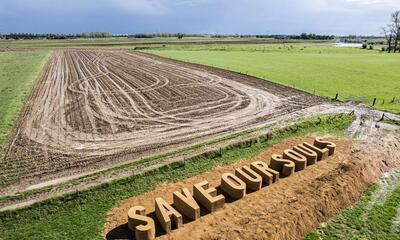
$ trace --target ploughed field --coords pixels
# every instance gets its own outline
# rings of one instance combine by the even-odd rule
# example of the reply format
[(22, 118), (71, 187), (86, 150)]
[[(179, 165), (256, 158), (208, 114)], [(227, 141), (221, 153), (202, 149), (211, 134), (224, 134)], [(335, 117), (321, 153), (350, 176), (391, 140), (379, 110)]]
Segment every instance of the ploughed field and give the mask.
[(13, 183), (34, 183), (79, 172), (83, 172), (161, 151), (258, 125), (279, 116), (322, 103), (321, 99), (306, 93), (263, 80), (223, 70), (166, 59), (143, 53), (128, 51), (72, 50), (59, 50), (54, 53), (31, 93), (16, 125), (2, 164), (0, 164), (0, 181), (4, 187)]

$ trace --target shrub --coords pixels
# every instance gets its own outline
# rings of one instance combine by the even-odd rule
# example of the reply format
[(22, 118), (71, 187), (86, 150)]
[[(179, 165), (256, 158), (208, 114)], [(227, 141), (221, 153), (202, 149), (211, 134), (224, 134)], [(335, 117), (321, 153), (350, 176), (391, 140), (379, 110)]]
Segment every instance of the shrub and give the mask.
[(367, 48), (367, 44), (365, 43), (362, 44), (362, 49), (366, 49)]

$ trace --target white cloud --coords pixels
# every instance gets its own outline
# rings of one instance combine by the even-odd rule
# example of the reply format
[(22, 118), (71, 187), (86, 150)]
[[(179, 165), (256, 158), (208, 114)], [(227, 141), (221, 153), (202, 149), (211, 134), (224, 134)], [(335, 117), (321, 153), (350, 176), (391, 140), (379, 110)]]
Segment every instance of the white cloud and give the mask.
[(179, 9), (195, 7), (212, 3), (218, 1), (212, 0), (102, 0), (107, 2), (110, 6), (114, 7), (133, 13), (145, 15), (165, 15), (174, 13), (175, 14), (182, 14), (176, 11)]
[(112, 7), (117, 8), (123, 11), (127, 11), (127, 12), (145, 15), (163, 15), (169, 12), (169, 8), (167, 7), (166, 2), (165, 0), (106, 0), (107, 4)]
[(385, 4), (383, 5), (391, 4), (395, 4), (397, 2), (399, 5), (400, 3), (400, 1), (396, 0), (343, 0), (346, 2), (350, 3), (354, 3), (362, 5), (378, 5)]
[(170, 1), (172, 5), (173, 4), (179, 6), (197, 6), (211, 3), (216, 2), (218, 2), (215, 0), (178, 0), (174, 1)]
[(399, 5), (400, 8), (400, 0), (302, 0), (303, 3), (311, 9), (318, 11), (348, 11), (375, 10), (381, 8), (391, 7), (392, 9)]

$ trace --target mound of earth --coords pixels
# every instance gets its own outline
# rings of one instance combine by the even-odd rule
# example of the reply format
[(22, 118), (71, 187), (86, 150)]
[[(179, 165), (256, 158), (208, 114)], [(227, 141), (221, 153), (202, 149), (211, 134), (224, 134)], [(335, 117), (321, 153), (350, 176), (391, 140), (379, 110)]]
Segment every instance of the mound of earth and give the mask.
[[(223, 208), (212, 214), (205, 214), (198, 220), (185, 223), (182, 228), (173, 231), (167, 235), (161, 231), (157, 231), (158, 239), (189, 239), (219, 239), (299, 239), (321, 222), (336, 214), (342, 209), (354, 203), (361, 195), (364, 189), (375, 181), (381, 174), (397, 164), (400, 158), (398, 141), (382, 138), (375, 141), (356, 141), (345, 139), (327, 138), (337, 144), (337, 150), (334, 155), (274, 184), (263, 188), (259, 191), (250, 193), (240, 200), (225, 204)], [(178, 183), (159, 185), (153, 190), (142, 195), (125, 200), (108, 212), (103, 234), (108, 239), (132, 239), (134, 234), (127, 227), (127, 212), (129, 208), (138, 205), (144, 206), (148, 212), (154, 212), (154, 201), (155, 197), (162, 197), (172, 204), (172, 193), (184, 187), (191, 188), (193, 184), (206, 180), (214, 187), (219, 186), (221, 175), (226, 172), (234, 172), (235, 168), (245, 165), (257, 160), (268, 161), (273, 153), (281, 153), (285, 149), (290, 148), (305, 141), (312, 142), (313, 137), (299, 137), (286, 140), (269, 148), (254, 158), (244, 160), (233, 165), (221, 167)]]

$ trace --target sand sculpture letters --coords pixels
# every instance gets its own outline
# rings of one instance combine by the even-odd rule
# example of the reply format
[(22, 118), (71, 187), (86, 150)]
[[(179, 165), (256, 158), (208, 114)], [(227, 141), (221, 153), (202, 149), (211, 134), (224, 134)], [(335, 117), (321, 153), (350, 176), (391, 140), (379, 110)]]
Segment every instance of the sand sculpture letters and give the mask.
[(173, 193), (173, 205), (167, 203), (163, 198), (155, 198), (155, 212), (156, 220), (146, 215), (146, 209), (142, 206), (135, 206), (129, 209), (128, 214), (128, 226), (130, 230), (134, 231), (136, 240), (147, 240), (154, 239), (156, 235), (156, 225), (155, 221), (157, 221), (165, 233), (170, 233), (172, 229), (179, 229), (183, 224), (183, 216), (194, 221), (200, 217), (200, 206), (209, 212), (212, 213), (223, 207), (225, 203), (225, 199), (229, 197), (236, 200), (243, 198), (246, 194), (246, 190), (253, 191), (258, 191), (264, 186), (270, 185), (276, 182), (281, 178), (288, 177), (296, 172), (303, 170), (308, 166), (312, 165), (334, 154), (336, 145), (333, 143), (317, 137), (312, 145), (305, 142), (285, 151), (281, 154), (276, 154), (272, 155), (269, 164), (262, 161), (251, 162), (250, 166), (245, 166), (236, 169), (234, 173), (224, 173), (221, 177), (221, 183), (219, 187), (221, 193), (218, 194), (217, 189), (210, 186), (206, 180), (193, 185), (193, 195), (186, 187)]

